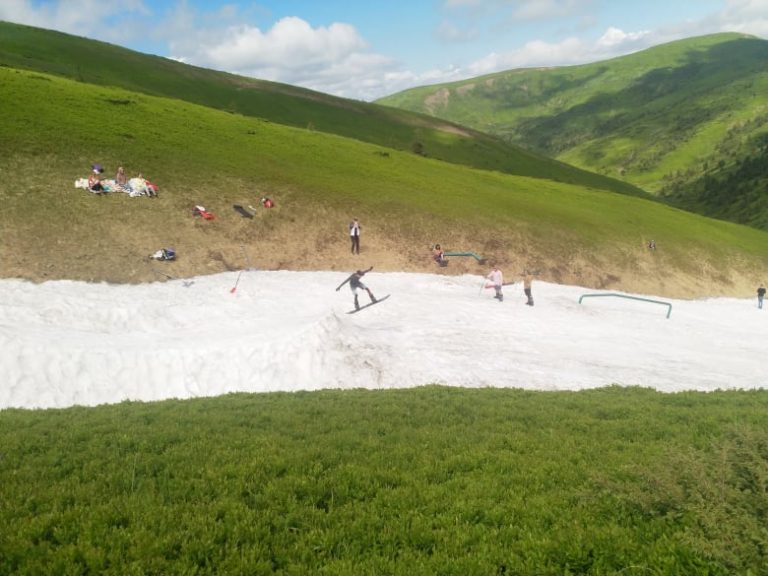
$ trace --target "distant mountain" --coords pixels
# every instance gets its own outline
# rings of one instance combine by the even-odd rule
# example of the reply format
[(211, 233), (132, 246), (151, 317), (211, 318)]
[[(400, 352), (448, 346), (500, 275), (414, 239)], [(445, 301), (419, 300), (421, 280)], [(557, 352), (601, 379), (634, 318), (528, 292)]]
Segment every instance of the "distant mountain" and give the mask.
[(768, 41), (741, 34), (725, 33), (677, 41), (626, 56), (592, 64), (554, 68), (513, 70), (453, 83), (416, 88), (381, 99), (378, 103), (431, 115), (491, 133), (511, 142), (582, 168), (628, 181), (681, 207), (768, 230)]
[(0, 22), (0, 65), (52, 74), (89, 84), (118, 87), (149, 95), (169, 97), (237, 114), (255, 117), (286, 125), (339, 135), (444, 161), (511, 174), (549, 179), (628, 194), (644, 196), (644, 192), (625, 182), (589, 172), (532, 152), (493, 136), (428, 116), (354, 100), (340, 98), (288, 85), (249, 78), (197, 67), (160, 57), (143, 54), (113, 45), (44, 29)]

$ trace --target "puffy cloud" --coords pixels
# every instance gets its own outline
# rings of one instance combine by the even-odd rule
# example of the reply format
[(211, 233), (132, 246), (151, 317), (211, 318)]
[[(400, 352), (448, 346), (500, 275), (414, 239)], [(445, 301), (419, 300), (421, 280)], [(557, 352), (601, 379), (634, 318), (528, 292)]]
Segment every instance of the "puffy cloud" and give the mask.
[(768, 0), (726, 0), (726, 8), (724, 12), (727, 15), (731, 14), (749, 17), (755, 16), (765, 18), (768, 16)]
[(447, 43), (468, 42), (476, 38), (478, 34), (477, 30), (473, 28), (463, 28), (445, 19), (438, 27), (436, 35), (441, 40)]
[(594, 8), (594, 0), (524, 0), (510, 3), (514, 5), (513, 14), (514, 20), (546, 20), (566, 18), (582, 15)]
[(763, 37), (768, 37), (768, 0), (727, 0), (726, 7), (718, 16), (720, 23), (720, 29), (724, 31), (734, 31), (752, 34)]
[(468, 6), (472, 7), (481, 5), (484, 0), (444, 0), (444, 5), (449, 8), (461, 7)]
[(149, 11), (142, 0), (114, 0), (107, 2), (103, 0), (69, 0), (65, 2), (53, 2), (41, 3), (30, 0), (4, 0), (0, 5), (0, 20), (2, 20), (61, 31), (81, 36), (116, 42), (122, 38), (121, 27), (104, 25), (113, 20), (121, 20), (135, 16), (146, 16)]
[(603, 35), (597, 40), (596, 47), (599, 49), (612, 49), (616, 47), (621, 47), (630, 46), (646, 37), (651, 33), (648, 31), (643, 31), (627, 33), (620, 29), (613, 27), (609, 27)]
[(444, 0), (442, 5), (445, 14), (460, 13), (462, 18), (471, 17), (486, 17), (490, 15), (497, 21), (502, 19), (512, 21), (552, 20), (584, 15), (594, 9), (596, 0)]
[(284, 17), (267, 30), (248, 25), (230, 26), (212, 35), (210, 30), (204, 35), (192, 29), (190, 14), (179, 18), (172, 45), (174, 58), (185, 62), (248, 76), (302, 86), (321, 91), (349, 97), (375, 97), (376, 87), (386, 75), (396, 67), (394, 60), (370, 51), (367, 44), (354, 27), (344, 23), (334, 23), (326, 27), (313, 27), (303, 19), (296, 17)]
[(202, 60), (210, 62), (217, 68), (241, 69), (245, 68), (256, 69), (265, 66), (279, 64), (287, 70), (301, 69), (310, 66), (332, 66), (353, 56), (366, 49), (366, 45), (353, 27), (347, 24), (335, 23), (327, 27), (312, 28), (308, 23), (297, 17), (287, 17), (276, 22), (272, 28), (266, 32), (254, 27), (246, 26), (228, 30), (220, 43), (204, 47), (198, 55)]
[(650, 45), (650, 32), (627, 32), (611, 27), (596, 41), (591, 43), (575, 37), (571, 37), (557, 43), (550, 43), (538, 40), (529, 42), (519, 49), (503, 53), (492, 53), (474, 62), (467, 67), (468, 76), (482, 75), (504, 70), (527, 67), (572, 65), (605, 59), (638, 50)]

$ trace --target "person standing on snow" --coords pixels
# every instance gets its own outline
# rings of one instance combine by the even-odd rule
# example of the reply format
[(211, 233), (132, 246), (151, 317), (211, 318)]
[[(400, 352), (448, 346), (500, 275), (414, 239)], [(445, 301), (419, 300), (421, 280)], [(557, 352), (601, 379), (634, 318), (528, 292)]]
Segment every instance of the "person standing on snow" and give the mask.
[(335, 289), (339, 291), (344, 284), (349, 283), (354, 296), (354, 305), (356, 310), (360, 309), (357, 290), (362, 289), (366, 291), (372, 303), (378, 302), (371, 291), (366, 285), (362, 283), (361, 279), (365, 274), (373, 269), (373, 265), (366, 270), (358, 270), (351, 275)]
[(492, 271), (488, 274), (486, 278), (490, 281), (496, 293), (494, 297), (501, 302), (503, 301), (502, 284), (503, 286), (503, 275), (500, 269), (495, 265), (493, 265)]
[(757, 288), (758, 304), (758, 308), (762, 310), (763, 301), (766, 291), (766, 289), (762, 283), (758, 289)]
[(360, 248), (360, 232), (361, 228), (359, 223), (356, 217), (349, 225), (349, 231), (351, 242), (351, 252), (354, 254), (359, 254)]
[(534, 302), (532, 296), (532, 286), (533, 276), (530, 271), (526, 270), (524, 272), (523, 280), (524, 292), (527, 298), (526, 305), (533, 306)]

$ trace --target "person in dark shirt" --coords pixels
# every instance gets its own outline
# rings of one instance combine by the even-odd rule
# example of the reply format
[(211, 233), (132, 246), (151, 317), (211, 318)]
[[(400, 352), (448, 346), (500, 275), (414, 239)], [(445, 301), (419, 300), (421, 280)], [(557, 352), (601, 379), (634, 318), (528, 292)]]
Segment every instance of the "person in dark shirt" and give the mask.
[(762, 310), (763, 300), (766, 292), (766, 288), (761, 284), (759, 288), (757, 289), (758, 303), (758, 308)]
[(373, 269), (373, 265), (366, 270), (358, 270), (352, 274), (335, 289), (338, 291), (348, 282), (353, 293), (355, 309), (360, 309), (357, 290), (360, 289), (365, 290), (370, 298), (371, 303), (375, 303), (377, 300), (371, 291), (366, 285), (362, 283), (361, 279), (365, 274)]
[(360, 237), (361, 227), (358, 220), (355, 218), (349, 225), (349, 231), (351, 242), (351, 252), (354, 254), (359, 254), (360, 250)]

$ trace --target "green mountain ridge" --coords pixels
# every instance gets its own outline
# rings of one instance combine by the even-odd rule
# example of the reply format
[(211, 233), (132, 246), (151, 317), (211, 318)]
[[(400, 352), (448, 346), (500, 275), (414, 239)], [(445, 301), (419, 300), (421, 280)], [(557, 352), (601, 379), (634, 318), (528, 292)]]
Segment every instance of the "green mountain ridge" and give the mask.
[(584, 65), (554, 68), (513, 70), (452, 83), (412, 89), (378, 100), (381, 104), (429, 114), (494, 134), (504, 139), (580, 167), (630, 182), (683, 208), (765, 229), (768, 228), (768, 175), (765, 146), (768, 131), (768, 41), (741, 34), (723, 33), (677, 41), (611, 60)]
[(169, 97), (237, 114), (260, 118), (286, 125), (334, 134), (463, 165), (525, 176), (538, 177), (641, 196), (646, 194), (636, 187), (619, 180), (580, 169), (506, 142), (496, 137), (431, 117), (369, 103), (336, 97), (289, 85), (250, 78), (193, 66), (161, 57), (147, 55), (109, 44), (53, 31), (8, 23), (0, 21), (0, 66), (45, 72), (89, 84), (118, 87), (144, 94)]

